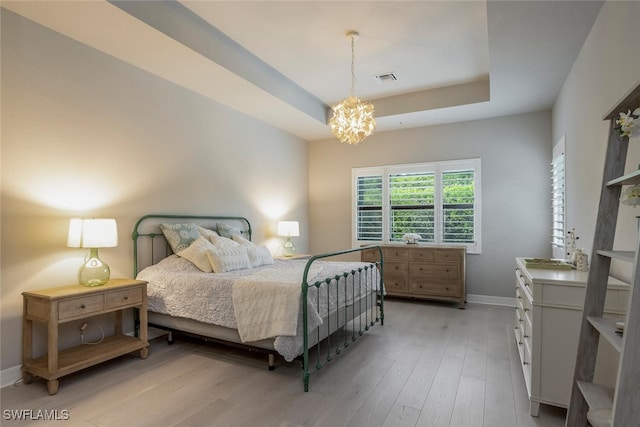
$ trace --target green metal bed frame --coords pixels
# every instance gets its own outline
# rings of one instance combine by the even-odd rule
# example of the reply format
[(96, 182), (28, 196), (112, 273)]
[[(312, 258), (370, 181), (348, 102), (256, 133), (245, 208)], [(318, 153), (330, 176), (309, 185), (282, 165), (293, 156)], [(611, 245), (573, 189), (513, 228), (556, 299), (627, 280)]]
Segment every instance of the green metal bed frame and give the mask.
[[(336, 298), (339, 299), (338, 292), (344, 291), (344, 300), (347, 300), (347, 279), (351, 277), (352, 296), (356, 285), (362, 290), (363, 281), (366, 284), (366, 274), (372, 279), (375, 269), (379, 269), (377, 290), (357, 299), (352, 305), (337, 309), (334, 320), (329, 312), (322, 324), (313, 331), (308, 332), (308, 304), (302, 304), (303, 319), (303, 351), (300, 357), (302, 363), (304, 392), (309, 391), (309, 381), (312, 370), (311, 355), (315, 356), (315, 371), (319, 370), (344, 350), (378, 322), (384, 326), (384, 311), (383, 254), (381, 246), (366, 246), (362, 247), (314, 255), (307, 261), (301, 281), (301, 301), (307, 301), (310, 288), (327, 287), (327, 299), (330, 299), (331, 289), (335, 288)], [(252, 230), (250, 222), (245, 217), (233, 216), (169, 215), (161, 214), (149, 214), (138, 219), (132, 232), (134, 277), (141, 271), (140, 252), (148, 249), (149, 263), (145, 265), (152, 265), (173, 253), (157, 225), (161, 222), (193, 222), (202, 226), (212, 226), (218, 222), (231, 221), (242, 225), (241, 231), (245, 238), (251, 240)], [(378, 252), (379, 260), (322, 280), (309, 283), (309, 272), (312, 265), (319, 260), (372, 249)], [(151, 222), (156, 227), (148, 231), (141, 231), (146, 222)], [(143, 238), (149, 238), (147, 248), (141, 248), (140, 244)], [(269, 369), (273, 369), (273, 354), (269, 352)], [(263, 349), (244, 344), (240, 347), (264, 351)], [(320, 292), (316, 292), (316, 307), (319, 307)], [(140, 321), (136, 315), (136, 331)], [(310, 346), (311, 338), (315, 339), (314, 344)], [(339, 290), (341, 282), (346, 286)], [(351, 336), (347, 335), (350, 324)], [(326, 337), (321, 330), (322, 326), (326, 332)], [(351, 317), (347, 314), (351, 306)], [(228, 343), (237, 347), (237, 343)], [(342, 337), (337, 333), (342, 331)]]

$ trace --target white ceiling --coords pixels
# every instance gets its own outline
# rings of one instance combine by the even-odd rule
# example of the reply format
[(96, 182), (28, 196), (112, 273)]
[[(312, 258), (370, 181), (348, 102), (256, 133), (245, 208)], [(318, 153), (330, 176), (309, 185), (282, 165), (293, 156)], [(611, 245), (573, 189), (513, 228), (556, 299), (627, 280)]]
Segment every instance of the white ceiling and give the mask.
[[(1, 1), (3, 7), (115, 57), (310, 141), (332, 137), (326, 123), (329, 106), (350, 94), (350, 41), (344, 34), (349, 30), (359, 30), (360, 36), (356, 43), (356, 95), (375, 104), (379, 131), (477, 119), (550, 109), (602, 5), (601, 1), (285, 1), (184, 1), (178, 2), (122, 1), (48, 1)], [(379, 83), (373, 76), (393, 71), (398, 77), (397, 82)]]

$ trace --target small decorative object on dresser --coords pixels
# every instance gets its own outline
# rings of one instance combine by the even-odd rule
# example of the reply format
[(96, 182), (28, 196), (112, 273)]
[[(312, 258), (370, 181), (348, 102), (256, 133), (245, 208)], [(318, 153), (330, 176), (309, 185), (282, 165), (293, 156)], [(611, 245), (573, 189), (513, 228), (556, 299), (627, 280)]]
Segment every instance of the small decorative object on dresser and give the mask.
[(421, 236), (419, 234), (415, 233), (407, 233), (402, 236), (402, 239), (405, 243), (410, 244), (417, 244), (418, 241), (421, 240)]
[[(57, 394), (60, 377), (128, 353), (139, 350), (141, 359), (145, 359), (148, 354), (147, 329), (147, 282), (139, 280), (121, 279), (113, 279), (99, 287), (87, 287), (75, 285), (23, 292), (24, 311), (23, 316), (23, 382), (30, 383), (35, 375), (46, 380), (49, 394)], [(59, 343), (58, 329), (60, 324), (83, 319), (111, 312), (115, 313), (114, 334), (106, 337), (93, 345), (80, 345), (60, 351), (58, 347)], [(48, 334), (48, 352), (40, 357), (33, 358), (32, 330), (34, 321), (47, 324)], [(122, 311), (130, 308), (137, 308), (139, 312), (139, 333), (137, 338), (123, 334)]]

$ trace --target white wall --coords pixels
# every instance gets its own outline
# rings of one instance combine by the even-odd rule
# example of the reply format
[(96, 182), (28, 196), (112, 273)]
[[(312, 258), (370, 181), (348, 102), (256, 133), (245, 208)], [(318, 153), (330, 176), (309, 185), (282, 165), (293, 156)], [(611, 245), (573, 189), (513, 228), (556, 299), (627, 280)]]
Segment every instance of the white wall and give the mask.
[(309, 153), (309, 200), (312, 252), (322, 252), (351, 246), (351, 169), (357, 167), (475, 158), (482, 158), (482, 254), (467, 256), (467, 293), (477, 295), (513, 298), (515, 256), (550, 256), (550, 215), (549, 166), (551, 159), (551, 117), (549, 111), (513, 116), (380, 133), (375, 134), (357, 146), (344, 145), (333, 139), (311, 143)]
[[(575, 227), (577, 234), (580, 238), (579, 243), (591, 255), (603, 171), (609, 124), (602, 119), (629, 91), (640, 83), (640, 44), (637, 39), (640, 26), (640, 2), (607, 1), (604, 5), (562, 89), (553, 109), (553, 135), (554, 141), (566, 134), (567, 170), (567, 224), (569, 228)], [(636, 215), (640, 215), (640, 210), (622, 205), (620, 211), (615, 247), (621, 250), (634, 250), (636, 242)], [(640, 137), (631, 139), (626, 172), (637, 169), (640, 162)], [(628, 278), (628, 272), (616, 265), (614, 269), (617, 276)]]
[[(113, 277), (132, 277), (132, 255), (131, 230), (137, 218), (148, 213), (230, 214), (246, 216), (254, 225), (254, 241), (276, 245), (275, 226), (278, 219), (298, 219), (301, 223), (301, 236), (295, 241), (301, 253), (308, 251), (308, 179), (307, 168), (308, 144), (302, 140), (46, 29), (3, 9), (1, 26), (2, 70), (2, 165), (1, 354), (1, 370), (19, 366), (21, 362), (22, 291), (73, 284), (85, 251), (65, 247), (68, 222), (70, 217), (114, 217), (119, 224), (119, 247), (100, 250), (101, 256), (111, 267)], [(63, 343), (68, 346), (78, 340), (77, 325), (70, 324), (62, 329)], [(38, 353), (43, 350), (44, 338), (41, 331), (36, 331)]]

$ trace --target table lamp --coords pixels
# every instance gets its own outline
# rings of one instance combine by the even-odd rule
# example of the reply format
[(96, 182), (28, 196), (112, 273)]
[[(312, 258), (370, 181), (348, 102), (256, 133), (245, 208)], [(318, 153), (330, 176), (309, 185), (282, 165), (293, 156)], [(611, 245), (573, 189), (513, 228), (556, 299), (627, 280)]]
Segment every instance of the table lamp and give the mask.
[(284, 256), (289, 257), (293, 256), (296, 250), (295, 246), (291, 241), (290, 237), (295, 237), (299, 236), (299, 225), (298, 221), (279, 221), (277, 228), (277, 235), (281, 236), (286, 238), (285, 242), (283, 246)]
[(68, 239), (67, 242), (67, 247), (78, 247), (91, 249), (85, 258), (85, 261), (78, 271), (78, 280), (81, 285), (90, 287), (103, 285), (109, 280), (110, 274), (109, 266), (98, 257), (98, 248), (111, 247), (116, 247), (118, 243), (117, 226), (115, 219), (84, 219), (74, 218), (70, 220)]

